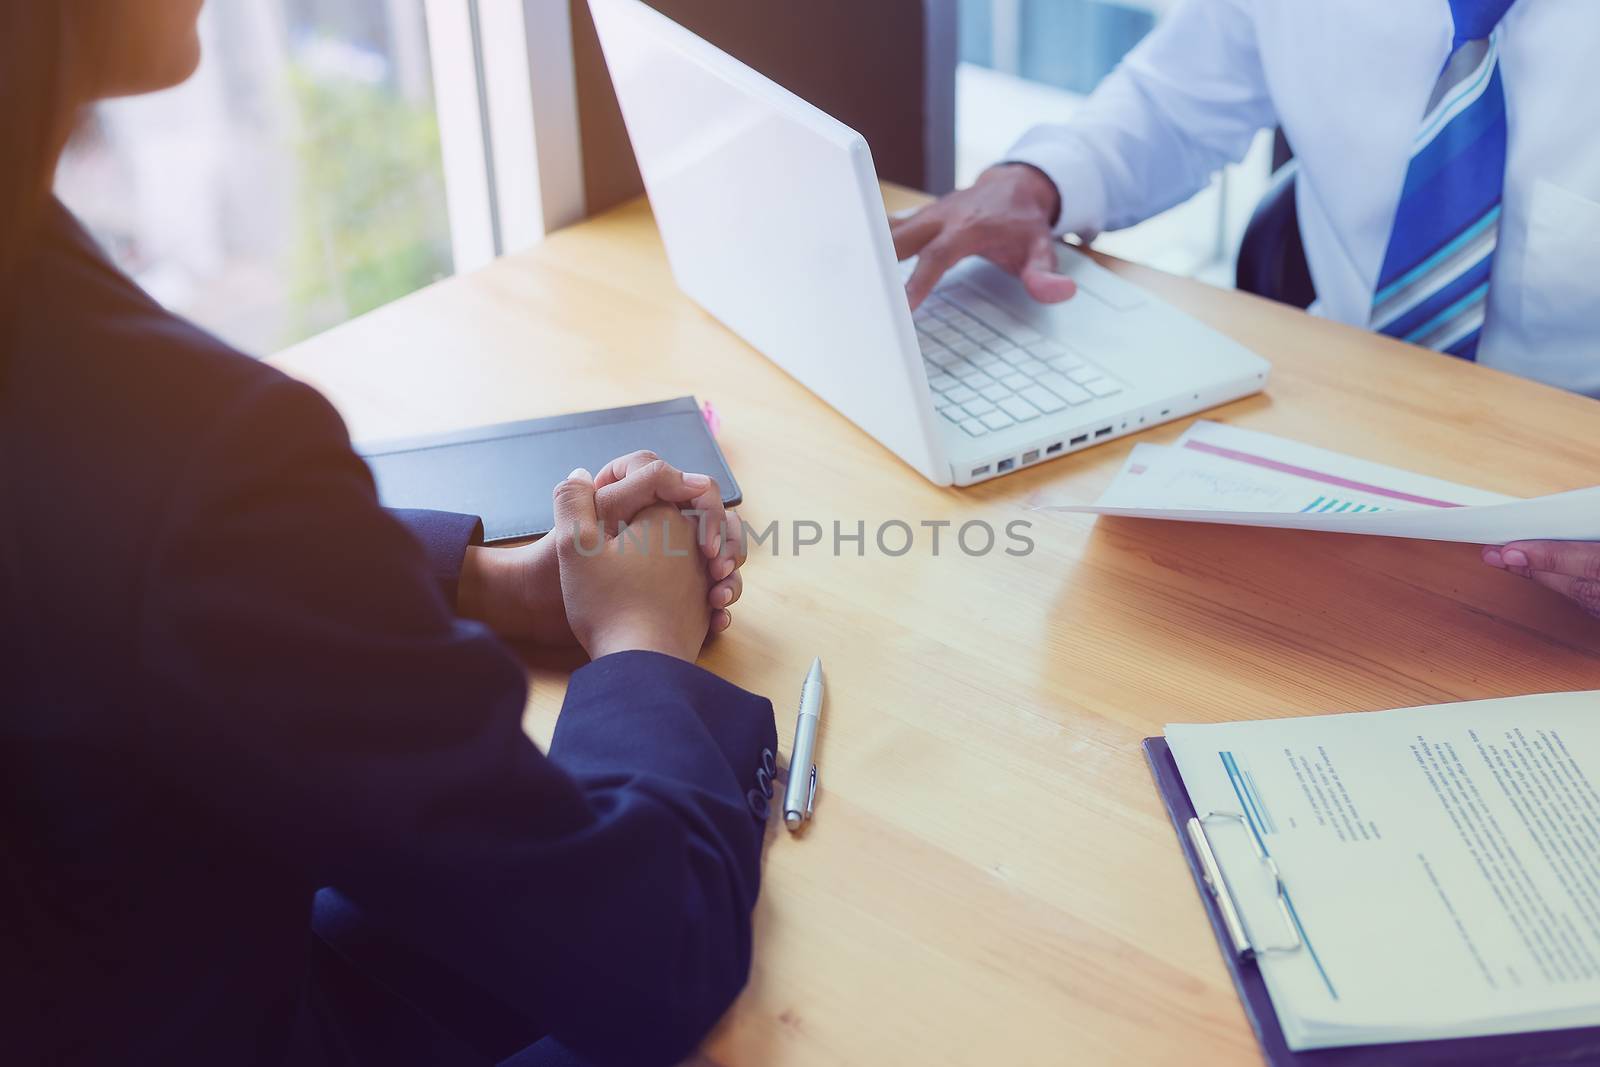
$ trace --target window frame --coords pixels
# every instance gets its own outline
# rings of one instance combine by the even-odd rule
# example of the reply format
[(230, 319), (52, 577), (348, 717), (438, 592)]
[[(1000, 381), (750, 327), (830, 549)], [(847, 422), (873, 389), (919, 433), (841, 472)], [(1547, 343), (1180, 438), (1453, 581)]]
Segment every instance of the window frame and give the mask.
[(457, 274), (482, 267), (500, 255), (530, 247), (552, 231), (583, 218), (586, 212), (570, 11), (567, 0), (425, 0), (455, 268)]

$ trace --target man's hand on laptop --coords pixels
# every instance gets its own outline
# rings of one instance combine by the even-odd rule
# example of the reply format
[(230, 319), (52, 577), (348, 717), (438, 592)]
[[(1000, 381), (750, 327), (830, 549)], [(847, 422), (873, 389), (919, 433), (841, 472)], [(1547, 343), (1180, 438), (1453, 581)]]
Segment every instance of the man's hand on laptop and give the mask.
[(1052, 228), (1060, 210), (1060, 197), (1054, 185), (1041, 171), (1024, 164), (1002, 164), (986, 170), (971, 187), (948, 195), (905, 218), (892, 220), (891, 226), (897, 257), (903, 260), (917, 254), (919, 261), (905, 288), (913, 310), (928, 297), (945, 273), (967, 256), (979, 255), (1020, 278), (1033, 299), (1046, 303), (1062, 302), (1076, 294), (1075, 282), (1058, 273)]

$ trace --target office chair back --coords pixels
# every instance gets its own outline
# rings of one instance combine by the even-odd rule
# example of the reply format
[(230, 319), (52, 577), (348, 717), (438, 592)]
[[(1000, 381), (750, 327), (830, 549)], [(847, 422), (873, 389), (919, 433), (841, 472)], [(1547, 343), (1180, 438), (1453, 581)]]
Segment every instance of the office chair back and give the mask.
[(1279, 131), (1276, 138), (1274, 157), (1275, 174), (1267, 191), (1257, 206), (1243, 236), (1236, 265), (1236, 285), (1239, 289), (1300, 308), (1309, 307), (1316, 297), (1299, 226), (1296, 199), (1296, 177), (1298, 168), (1283, 134)]

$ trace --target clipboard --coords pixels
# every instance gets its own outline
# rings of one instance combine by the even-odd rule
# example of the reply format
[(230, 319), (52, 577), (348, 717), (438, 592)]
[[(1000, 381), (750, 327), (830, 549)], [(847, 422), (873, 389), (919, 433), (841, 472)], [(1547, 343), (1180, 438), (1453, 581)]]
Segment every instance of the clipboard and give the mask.
[[(1254, 924), (1238, 913), (1227, 887), (1226, 872), (1215, 867), (1204, 830), (1210, 820), (1197, 815), (1164, 737), (1145, 738), (1142, 748), (1243, 1007), (1269, 1067), (1551, 1067), (1600, 1064), (1600, 1027), (1294, 1051), (1288, 1047), (1256, 958), (1258, 954), (1298, 950), (1274, 923), (1258, 917)], [(1208, 879), (1208, 868), (1222, 873), (1217, 890)], [(1266, 942), (1258, 949), (1250, 940), (1254, 932)], [(1225, 819), (1227, 813), (1209, 813)]]

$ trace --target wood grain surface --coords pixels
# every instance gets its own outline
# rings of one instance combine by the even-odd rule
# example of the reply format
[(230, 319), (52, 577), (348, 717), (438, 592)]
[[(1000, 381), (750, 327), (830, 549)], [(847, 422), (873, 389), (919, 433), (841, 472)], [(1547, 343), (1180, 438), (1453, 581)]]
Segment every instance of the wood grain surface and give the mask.
[[(1551, 593), (1481, 565), (1472, 546), (1033, 513), (1031, 504), (1092, 501), (1138, 441), (1171, 442), (1186, 424), (1161, 427), (966, 490), (936, 489), (702, 312), (675, 289), (647, 206), (640, 200), (553, 236), (538, 248), (433, 287), (280, 354), (275, 363), (323, 389), (363, 440), (695, 394), (720, 409), (722, 446), (747, 495), (742, 515), (757, 527), (811, 520), (827, 531), (823, 547), (753, 555), (731, 633), (708, 648), (703, 665), (773, 700), (786, 753), (801, 679), (815, 654), (828, 671), (816, 819), (798, 839), (771, 823), (751, 984), (701, 1052), (703, 1065), (1234, 1064), (1260, 1060), (1138, 747), (1173, 721), (1217, 721), (1370, 709), (1600, 685), (1600, 625)], [(1110, 260), (1110, 267), (1271, 359), (1276, 369), (1267, 393), (1212, 412), (1210, 417), (1500, 492), (1531, 496), (1600, 481), (1600, 404), (1242, 295)], [(953, 530), (969, 520), (1030, 522), (1031, 554), (969, 556), (953, 544)], [(529, 735), (548, 741), (572, 664), (530, 657)], [(879, 523), (899, 519), (920, 532), (912, 552), (891, 559), (871, 544)], [(832, 554), (833, 522), (867, 529), (866, 555)], [(949, 521), (937, 556), (919, 523)], [(914, 194), (888, 189), (891, 206), (913, 204)]]

